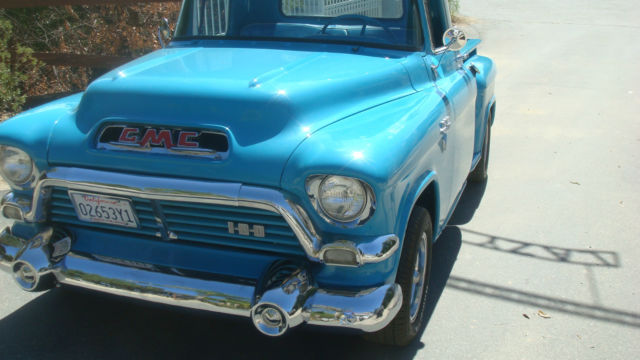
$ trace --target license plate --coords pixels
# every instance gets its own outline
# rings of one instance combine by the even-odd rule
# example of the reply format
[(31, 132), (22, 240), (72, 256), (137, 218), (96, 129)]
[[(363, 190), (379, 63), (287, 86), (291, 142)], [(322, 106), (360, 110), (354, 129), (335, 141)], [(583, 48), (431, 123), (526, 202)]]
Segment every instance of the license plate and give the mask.
[(75, 210), (79, 220), (87, 222), (108, 224), (113, 225), (134, 228), (139, 228), (138, 221), (131, 205), (131, 201), (126, 199), (94, 194), (69, 191), (69, 195), (75, 208)]

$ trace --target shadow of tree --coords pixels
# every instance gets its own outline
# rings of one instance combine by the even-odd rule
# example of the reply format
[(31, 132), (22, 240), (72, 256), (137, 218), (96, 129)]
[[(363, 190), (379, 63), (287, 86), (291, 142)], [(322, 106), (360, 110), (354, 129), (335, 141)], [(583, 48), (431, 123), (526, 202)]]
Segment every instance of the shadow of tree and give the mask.
[(583, 249), (567, 248), (528, 242), (483, 233), (471, 230), (461, 229), (466, 234), (463, 243), (465, 244), (515, 255), (530, 257), (542, 260), (576, 265), (604, 267), (621, 267), (619, 254), (613, 251)]
[(640, 328), (640, 314), (601, 306), (587, 304), (556, 297), (552, 297), (531, 292), (523, 291), (464, 278), (453, 276), (449, 280), (447, 286), (450, 288), (467, 292), (477, 295), (523, 304), (531, 305), (538, 308), (553, 310), (596, 320), (624, 325), (637, 328)]

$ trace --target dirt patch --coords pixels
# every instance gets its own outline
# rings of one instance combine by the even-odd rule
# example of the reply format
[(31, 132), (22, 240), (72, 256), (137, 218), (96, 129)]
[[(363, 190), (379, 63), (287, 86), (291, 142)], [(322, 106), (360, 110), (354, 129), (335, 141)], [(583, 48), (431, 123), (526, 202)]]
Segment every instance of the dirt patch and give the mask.
[(469, 25), (478, 23), (480, 21), (477, 19), (472, 17), (460, 15), (454, 15), (452, 18), (453, 23), (457, 25)]

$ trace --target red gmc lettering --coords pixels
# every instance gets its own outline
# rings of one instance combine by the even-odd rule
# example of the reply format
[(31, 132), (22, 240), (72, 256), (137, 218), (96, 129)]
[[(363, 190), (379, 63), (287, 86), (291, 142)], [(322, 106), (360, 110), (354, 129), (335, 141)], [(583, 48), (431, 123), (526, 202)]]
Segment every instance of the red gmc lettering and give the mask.
[(178, 145), (180, 147), (194, 148), (198, 148), (200, 143), (190, 140), (194, 137), (196, 137), (200, 134), (198, 132), (184, 131), (182, 131), (181, 133), (180, 131)]
[(157, 146), (164, 145), (167, 149), (171, 149), (174, 145), (172, 139), (170, 130), (162, 130), (158, 133), (155, 129), (148, 129), (139, 144), (140, 146), (145, 147), (150, 143)]
[(138, 141), (138, 137), (137, 137), (139, 130), (135, 128), (124, 128), (119, 139), (119, 142), (122, 142), (135, 143)]

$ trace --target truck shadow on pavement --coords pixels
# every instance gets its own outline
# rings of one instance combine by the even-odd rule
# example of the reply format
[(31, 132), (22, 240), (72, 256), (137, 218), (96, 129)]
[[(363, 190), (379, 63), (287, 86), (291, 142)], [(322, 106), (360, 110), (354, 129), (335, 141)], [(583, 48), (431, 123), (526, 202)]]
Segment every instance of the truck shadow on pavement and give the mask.
[(485, 193), (488, 182), (484, 181), (485, 182), (469, 182), (465, 188), (464, 192), (462, 194), (454, 212), (449, 220), (448, 226), (463, 225), (469, 223), (472, 219), (482, 200)]
[[(58, 288), (43, 294), (6, 317), (0, 320), (0, 357), (8, 359), (21, 358), (30, 359), (65, 358), (120, 359), (141, 358), (204, 358), (227, 359), (301, 358), (306, 359), (343, 358), (412, 359), (421, 348), (427, 346), (418, 339), (405, 348), (392, 348), (369, 343), (357, 335), (331, 332), (302, 326), (281, 338), (268, 338), (258, 333), (248, 319), (234, 319), (221, 317), (204, 312), (190, 311), (113, 297), (106, 295), (63, 288)], [(433, 248), (432, 274), (427, 301), (427, 317), (430, 318), (446, 285), (461, 246), (461, 231), (455, 227), (448, 227)]]

